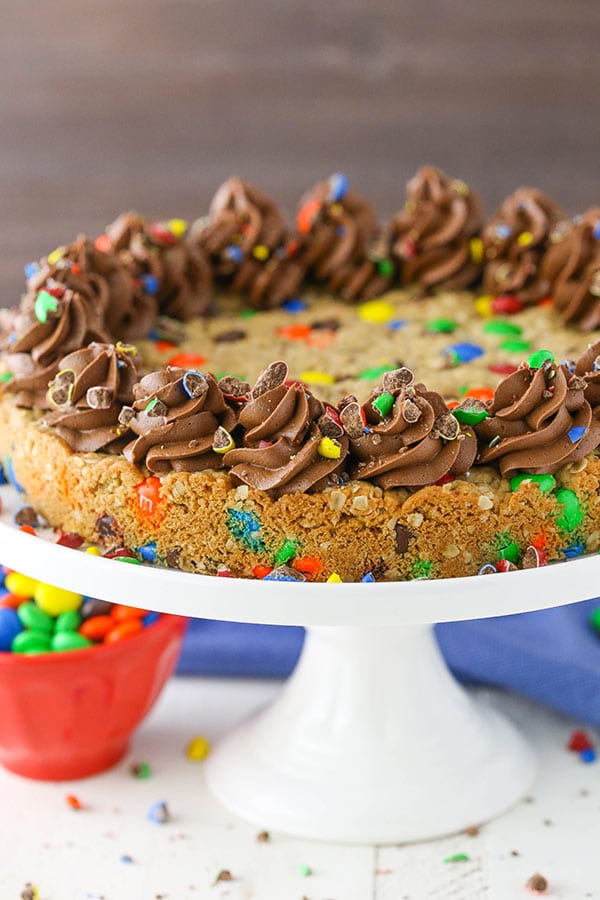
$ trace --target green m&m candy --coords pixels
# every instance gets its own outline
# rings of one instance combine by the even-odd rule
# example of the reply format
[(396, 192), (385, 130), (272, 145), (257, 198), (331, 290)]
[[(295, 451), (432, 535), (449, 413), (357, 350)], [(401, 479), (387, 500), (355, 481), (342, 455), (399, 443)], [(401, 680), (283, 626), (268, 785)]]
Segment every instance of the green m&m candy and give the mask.
[(31, 629), (20, 632), (13, 640), (11, 646), (12, 652), (27, 655), (32, 655), (50, 652), (51, 648), (51, 636), (49, 632)]
[(562, 489), (556, 492), (556, 499), (562, 507), (562, 511), (556, 519), (556, 523), (559, 528), (567, 531), (571, 531), (575, 529), (583, 522), (584, 516), (584, 511), (576, 494), (571, 489)]
[(394, 405), (394, 395), (388, 392), (384, 392), (380, 394), (372, 401), (372, 405), (380, 414), (384, 418), (390, 413)]
[(522, 328), (518, 325), (512, 323), (501, 319), (493, 319), (483, 324), (483, 332), (490, 334), (494, 334), (502, 336), (518, 336), (522, 334)]
[(538, 485), (542, 493), (550, 493), (556, 486), (556, 479), (550, 474), (545, 474), (537, 475), (525, 473), (522, 473), (511, 477), (510, 482), (511, 491), (516, 491), (521, 484), (527, 481)]
[(51, 648), (54, 651), (67, 651), (80, 649), (92, 646), (93, 642), (77, 632), (71, 631), (62, 631), (55, 634), (52, 639)]
[(458, 406), (452, 410), (452, 415), (456, 418), (459, 423), (469, 425), (477, 425), (490, 416), (483, 403), (477, 399), (467, 398)]
[(33, 601), (29, 601), (20, 604), (17, 610), (17, 614), (24, 628), (30, 630), (47, 634), (51, 634), (54, 629), (54, 620), (49, 616)]
[(544, 349), (536, 351), (530, 355), (527, 361), (527, 365), (531, 368), (540, 368), (546, 361), (553, 362), (555, 361), (555, 357), (551, 351)]
[(451, 333), (456, 330), (458, 323), (452, 319), (446, 318), (438, 318), (427, 321), (425, 327), (428, 332), (433, 333)]
[(73, 610), (60, 613), (55, 621), (55, 633), (64, 632), (76, 632), (81, 624), (81, 617), (78, 611)]

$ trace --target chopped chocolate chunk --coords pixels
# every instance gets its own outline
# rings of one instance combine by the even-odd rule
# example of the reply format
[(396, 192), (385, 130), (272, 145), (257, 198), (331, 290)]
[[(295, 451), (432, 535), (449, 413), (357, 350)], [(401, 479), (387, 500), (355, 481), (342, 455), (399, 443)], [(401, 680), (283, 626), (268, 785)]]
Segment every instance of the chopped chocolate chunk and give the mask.
[(234, 880), (233, 876), (230, 870), (222, 869), (217, 875), (214, 883), (216, 884), (220, 882), (229, 882)]
[(412, 371), (406, 367), (402, 367), (395, 370), (386, 372), (383, 375), (382, 384), (383, 390), (392, 393), (409, 386), (414, 382), (414, 375)]
[(432, 431), (432, 435), (440, 437), (448, 441), (455, 440), (460, 435), (460, 426), (456, 418), (450, 413), (436, 419)]
[(286, 362), (282, 361), (275, 361), (269, 365), (265, 371), (260, 375), (252, 391), (252, 397), (255, 399), (261, 396), (265, 393), (279, 386), (285, 382), (288, 376), (288, 366)]
[(14, 519), (16, 524), (20, 526), (38, 526), (38, 516), (32, 506), (24, 506), (15, 513)]
[(181, 554), (181, 549), (175, 548), (168, 551), (166, 555), (166, 561), (168, 566), (175, 568), (179, 567), (180, 556)]
[(224, 332), (214, 336), (213, 339), (215, 343), (232, 343), (244, 339), (246, 336), (246, 332), (240, 329), (232, 329), (232, 330)]
[(407, 552), (410, 540), (414, 537), (414, 533), (411, 529), (404, 525), (397, 523), (395, 527), (396, 548), (398, 553), (402, 555)]
[(88, 406), (92, 409), (109, 409), (112, 403), (113, 395), (109, 389), (101, 386), (95, 386), (88, 389), (86, 393), (86, 401)]
[(130, 423), (136, 416), (135, 410), (132, 407), (126, 406), (122, 408), (119, 414), (118, 419), (119, 424), (128, 427)]
[(420, 419), (422, 412), (420, 407), (411, 399), (406, 399), (402, 406), (402, 416), (408, 424), (414, 424)]
[(549, 885), (547, 879), (539, 873), (536, 873), (530, 877), (526, 883), (525, 887), (532, 892), (541, 894), (547, 891)]
[(364, 430), (364, 424), (360, 406), (356, 400), (353, 400), (341, 410), (340, 415), (341, 420), (346, 432), (350, 438), (355, 439), (362, 437)]
[(98, 534), (101, 539), (106, 541), (110, 538), (116, 539), (119, 544), (123, 544), (123, 535), (115, 517), (109, 515), (105, 515), (100, 517), (96, 520), (95, 527)]
[(242, 381), (234, 376), (225, 376), (218, 381), (218, 383), (221, 390), (225, 395), (236, 399), (242, 399), (248, 397), (251, 391), (250, 385), (246, 382)]
[(191, 398), (197, 399), (205, 395), (209, 389), (207, 378), (201, 373), (193, 371), (187, 371), (183, 377), (182, 381), (183, 387), (187, 395)]
[(320, 330), (337, 331), (340, 327), (340, 323), (338, 319), (334, 318), (329, 319), (321, 320), (311, 323), (311, 328), (316, 330)]
[(332, 414), (328, 411), (318, 419), (317, 423), (322, 434), (327, 437), (334, 439), (341, 437), (343, 435), (344, 431), (343, 427), (333, 418)]

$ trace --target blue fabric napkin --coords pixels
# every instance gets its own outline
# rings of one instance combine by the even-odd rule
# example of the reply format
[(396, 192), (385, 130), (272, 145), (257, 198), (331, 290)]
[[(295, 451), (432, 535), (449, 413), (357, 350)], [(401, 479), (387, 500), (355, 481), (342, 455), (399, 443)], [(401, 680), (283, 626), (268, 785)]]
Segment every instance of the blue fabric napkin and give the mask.
[[(590, 613), (600, 601), (593, 600), (543, 611), (518, 615), (438, 625), (435, 630), (442, 651), (450, 667), (461, 680), (497, 685), (517, 692), (589, 723), (600, 725), (600, 637), (589, 626)], [(304, 638), (304, 629), (288, 626), (251, 625), (198, 619), (190, 622), (178, 668), (178, 674), (281, 678), (291, 672), (299, 656)]]

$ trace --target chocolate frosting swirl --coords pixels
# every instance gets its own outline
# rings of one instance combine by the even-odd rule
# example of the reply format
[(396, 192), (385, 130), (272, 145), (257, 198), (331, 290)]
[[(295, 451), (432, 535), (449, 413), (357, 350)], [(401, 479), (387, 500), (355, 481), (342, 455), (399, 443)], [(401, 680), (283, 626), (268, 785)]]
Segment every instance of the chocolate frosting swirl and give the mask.
[(405, 206), (391, 222), (392, 250), (400, 265), (403, 284), (419, 283), (426, 288), (439, 287), (449, 289), (463, 289), (474, 283), (481, 273), (480, 246), (477, 242), (482, 223), (482, 213), (479, 197), (462, 181), (451, 178), (434, 166), (421, 168), (407, 184), (407, 200)]
[(551, 236), (551, 245), (542, 263), (541, 271), (550, 284), (556, 307), (564, 322), (575, 324), (582, 332), (600, 327), (600, 208), (592, 208), (576, 220), (560, 222)]
[(69, 354), (60, 360), (56, 377), (48, 386), (48, 406), (54, 410), (44, 417), (41, 424), (53, 429), (75, 452), (95, 452), (101, 450), (115, 454), (122, 449), (124, 442), (123, 436), (126, 430), (118, 421), (123, 404), (131, 403), (133, 396), (133, 387), (138, 378), (136, 349), (132, 345), (99, 343), (93, 342), (86, 347)]
[(593, 408), (600, 405), (600, 340), (594, 343), (589, 345), (587, 349), (573, 365), (573, 371), (576, 376), (583, 378), (586, 384), (584, 394), (585, 398)]
[[(353, 478), (372, 481), (383, 488), (404, 487), (421, 487), (434, 484), (444, 477), (463, 474), (469, 470), (475, 459), (477, 448), (476, 438), (471, 428), (459, 424), (440, 395), (427, 390), (423, 384), (414, 384), (414, 374), (404, 367), (384, 374), (382, 386), (374, 390), (366, 404), (361, 408), (353, 395), (342, 400), (341, 419), (350, 437), (352, 454), (358, 461), (350, 471)], [(388, 405), (390, 410), (382, 414), (378, 405), (385, 410)], [(381, 405), (384, 398), (387, 406)]]
[(72, 245), (58, 248), (41, 261), (28, 279), (29, 299), (33, 299), (40, 289), (50, 284), (61, 284), (80, 294), (88, 303), (90, 309), (101, 319), (111, 336), (128, 339), (146, 336), (156, 313), (156, 304), (153, 298), (140, 294), (127, 270), (113, 251), (105, 244), (102, 250), (98, 245), (101, 239), (94, 243), (81, 235)]
[(391, 259), (388, 233), (378, 229), (373, 207), (365, 198), (349, 189), (348, 180), (342, 173), (336, 173), (326, 180), (318, 183), (301, 198), (297, 218), (297, 226), (302, 244), (302, 256), (311, 276), (317, 283), (326, 285), (328, 290), (348, 301), (371, 299), (389, 288), (393, 280), (395, 267)]
[(185, 239), (187, 224), (181, 220), (172, 220), (165, 222), (151, 222), (135, 212), (127, 212), (119, 216), (106, 230), (106, 234), (118, 256), (132, 278), (137, 304), (147, 306), (150, 316), (149, 326), (157, 312), (185, 321), (207, 313), (212, 298), (213, 284), (212, 271), (208, 260), (201, 248)]
[(250, 400), (240, 413), (240, 425), (244, 428), (243, 447), (233, 449), (225, 454), (224, 461), (235, 483), (242, 483), (267, 492), (275, 498), (286, 493), (320, 491), (330, 483), (339, 483), (348, 449), (348, 441), (333, 409), (327, 409), (300, 383), (287, 383), (287, 363), (274, 361), (261, 375), (254, 386)]
[(232, 444), (231, 433), (236, 426), (237, 415), (225, 401), (223, 393), (212, 375), (173, 367), (146, 375), (135, 387), (133, 407), (125, 407), (120, 421), (138, 436), (123, 449), (124, 456), (133, 464), (144, 463), (151, 473), (161, 474), (176, 470), (190, 472), (222, 468), (224, 448)]
[(563, 465), (578, 461), (600, 444), (600, 407), (592, 408), (584, 394), (586, 384), (585, 379), (570, 372), (567, 366), (548, 361), (538, 368), (524, 366), (501, 381), (487, 407), (489, 417), (474, 427), (481, 445), (478, 462), (486, 464), (497, 460), (502, 476), (509, 476), (520, 470), (536, 474), (556, 472)]
[(27, 408), (48, 409), (46, 394), (49, 382), (58, 370), (58, 361), (60, 357), (84, 346), (91, 341), (108, 341), (110, 338), (102, 323), (102, 318), (92, 300), (49, 279), (43, 288), (24, 297), (19, 311), (14, 320), (13, 329), (4, 343), (4, 362), (13, 379), (5, 384), (5, 390), (15, 394), (17, 404)]
[(305, 270), (298, 253), (298, 243), (291, 239), (283, 217), (275, 203), (256, 187), (233, 176), (220, 186), (211, 203), (208, 221), (200, 220), (192, 230), (191, 242), (207, 254), (220, 281), (246, 296), (251, 305), (257, 308), (274, 308), (297, 293), (301, 286)]
[(525, 303), (533, 303), (549, 295), (550, 285), (548, 278), (540, 269), (541, 259), (548, 246), (550, 235), (562, 213), (558, 206), (548, 197), (540, 191), (529, 187), (522, 187), (506, 198), (483, 230), (483, 239), (485, 263), (483, 282), (485, 292), (492, 295), (514, 294)]

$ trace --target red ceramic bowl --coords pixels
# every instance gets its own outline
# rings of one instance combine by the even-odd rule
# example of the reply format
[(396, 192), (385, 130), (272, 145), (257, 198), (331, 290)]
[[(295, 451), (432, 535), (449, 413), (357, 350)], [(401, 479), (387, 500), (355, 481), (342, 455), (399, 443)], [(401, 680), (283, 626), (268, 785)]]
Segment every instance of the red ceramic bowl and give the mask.
[(72, 780), (95, 774), (115, 764), (127, 751), (130, 737), (157, 699), (165, 683), (176, 665), (187, 620), (179, 617), (162, 615), (161, 619), (138, 634), (119, 642), (66, 652), (29, 656), (0, 652), (0, 763), (11, 771), (30, 778), (45, 780)]

